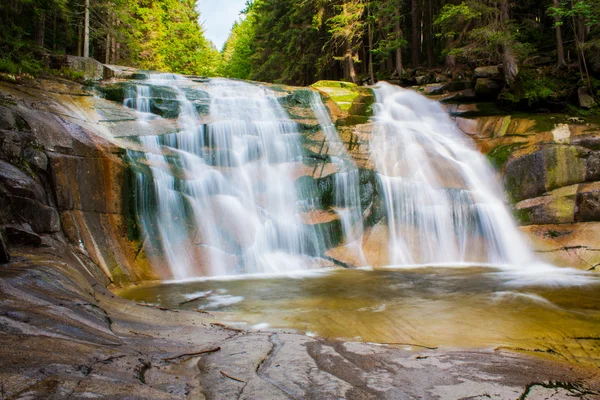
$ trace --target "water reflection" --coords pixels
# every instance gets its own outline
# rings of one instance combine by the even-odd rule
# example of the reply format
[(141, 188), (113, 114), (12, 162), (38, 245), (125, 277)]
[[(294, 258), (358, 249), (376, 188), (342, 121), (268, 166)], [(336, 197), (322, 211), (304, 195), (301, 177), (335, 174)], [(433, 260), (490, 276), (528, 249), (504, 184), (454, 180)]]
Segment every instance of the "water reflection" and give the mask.
[[(248, 329), (253, 326), (292, 329), (329, 338), (343, 338), (369, 342), (402, 344), (407, 343), (430, 347), (455, 347), (492, 348), (503, 347), (550, 354), (572, 362), (600, 365), (600, 295), (597, 278), (585, 274), (586, 284), (565, 286), (529, 285), (514, 286), (515, 277), (495, 268), (437, 268), (326, 271), (307, 277), (279, 277), (227, 280), (206, 280), (142, 286), (123, 291), (122, 296), (138, 301), (159, 304), (164, 307), (206, 310), (229, 322), (243, 322)], [(568, 269), (563, 279), (569, 279)]]

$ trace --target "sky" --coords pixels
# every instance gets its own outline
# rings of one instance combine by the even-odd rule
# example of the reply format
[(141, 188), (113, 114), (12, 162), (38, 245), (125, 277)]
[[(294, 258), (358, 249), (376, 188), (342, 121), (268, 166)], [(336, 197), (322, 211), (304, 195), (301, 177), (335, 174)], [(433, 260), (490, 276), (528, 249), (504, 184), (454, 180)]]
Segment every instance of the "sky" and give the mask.
[(200, 21), (205, 30), (205, 36), (214, 43), (218, 50), (220, 50), (228, 37), (233, 24), (240, 16), (240, 11), (244, 9), (246, 0), (197, 0), (197, 5), (201, 14)]

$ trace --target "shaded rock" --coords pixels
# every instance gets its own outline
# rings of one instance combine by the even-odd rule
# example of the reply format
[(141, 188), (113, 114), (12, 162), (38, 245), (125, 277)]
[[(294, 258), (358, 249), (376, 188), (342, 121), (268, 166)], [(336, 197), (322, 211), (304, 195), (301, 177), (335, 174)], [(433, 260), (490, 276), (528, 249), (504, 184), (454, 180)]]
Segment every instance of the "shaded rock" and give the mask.
[(577, 194), (576, 203), (575, 220), (578, 222), (583, 222), (600, 221), (600, 182), (593, 182), (595, 183), (581, 184)]
[(475, 86), (475, 92), (478, 97), (485, 99), (492, 99), (497, 98), (501, 91), (503, 86), (502, 82), (494, 79), (488, 78), (477, 78)]
[(25, 159), (32, 165), (36, 167), (41, 170), (46, 171), (48, 166), (48, 159), (46, 155), (42, 151), (34, 149), (28, 148), (24, 152)]
[(0, 193), (4, 192), (10, 195), (27, 198), (34, 199), (40, 202), (45, 202), (45, 197), (43, 188), (32, 178), (14, 166), (3, 161), (0, 161)]
[(83, 73), (85, 78), (88, 79), (98, 80), (103, 78), (104, 74), (104, 66), (98, 61), (90, 57), (81, 57), (69, 55), (50, 55), (50, 61), (51, 67), (55, 69), (69, 68), (77, 72)]
[(42, 240), (41, 237), (32, 231), (28, 225), (20, 226), (11, 226), (5, 226), (6, 235), (8, 243), (16, 245), (31, 245), (38, 246), (42, 244)]
[(9, 262), (10, 260), (10, 255), (2, 233), (0, 231), (0, 264), (4, 264)]
[(473, 88), (470, 88), (462, 90), (452, 93), (450, 93), (446, 96), (444, 98), (440, 99), (440, 102), (444, 103), (449, 102), (453, 102), (469, 100), (473, 100), (476, 98), (476, 94), (474, 89)]
[(595, 100), (592, 96), (588, 88), (586, 87), (580, 87), (577, 92), (578, 98), (578, 103), (579, 107), (587, 109), (593, 108), (593, 107), (597, 106), (597, 104)]
[(584, 158), (585, 166), (585, 181), (593, 181), (600, 180), (600, 151), (589, 151)]
[(436, 73), (434, 78), (435, 82), (440, 83), (450, 82), (451, 78), (444, 74)]
[(56, 209), (45, 205), (30, 199), (19, 199), (19, 206), (26, 217), (28, 222), (30, 223), (33, 230), (38, 233), (52, 233), (60, 231), (60, 217)]
[(430, 83), (434, 80), (433, 79), (431, 75), (421, 75), (415, 77), (415, 83), (418, 85), (425, 85)]
[(497, 66), (486, 66), (475, 68), (474, 73), (474, 77), (477, 78), (488, 78), (501, 79), (502, 77), (499, 66), (495, 65)]
[(158, 115), (164, 118), (173, 119), (177, 118), (181, 111), (181, 107), (179, 101), (177, 100), (158, 98), (152, 98), (150, 101), (150, 111), (154, 114)]
[(424, 93), (431, 95), (437, 95), (452, 92), (457, 92), (474, 88), (473, 87), (473, 83), (469, 81), (453, 81), (451, 82), (430, 84), (424, 87)]
[(546, 191), (546, 173), (544, 155), (542, 151), (538, 151), (533, 153), (509, 162), (506, 168), (503, 179), (506, 190), (513, 200), (517, 201), (526, 199), (536, 197), (542, 194)]

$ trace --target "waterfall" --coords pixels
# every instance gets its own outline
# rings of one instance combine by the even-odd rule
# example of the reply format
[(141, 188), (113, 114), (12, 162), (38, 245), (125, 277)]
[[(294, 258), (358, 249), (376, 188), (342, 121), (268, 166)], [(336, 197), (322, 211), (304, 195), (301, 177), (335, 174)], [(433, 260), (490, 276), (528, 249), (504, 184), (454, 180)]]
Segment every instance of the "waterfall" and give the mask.
[[(503, 191), (486, 159), (458, 129), (440, 105), (412, 91), (382, 83), (375, 88), (376, 102), (369, 151), (376, 171), (378, 188), (376, 193), (384, 210), (385, 224), (377, 225), (377, 235), (369, 236), (373, 228), (364, 225), (360, 186), (361, 173), (336, 129), (318, 91), (311, 92), (308, 103), (322, 133), (321, 160), (333, 165), (334, 174), (324, 177), (308, 176), (298, 185), (296, 180), (306, 169), (299, 126), (288, 115), (278, 98), (284, 94), (266, 86), (224, 79), (193, 80), (170, 74), (149, 74), (148, 79), (128, 89), (125, 105), (138, 111), (142, 134), (130, 140), (128, 154), (135, 173), (136, 210), (144, 247), (162, 276), (183, 279), (192, 277), (264, 273), (284, 273), (321, 267), (328, 248), (340, 244), (334, 254), (352, 254), (352, 263), (358, 266), (369, 266), (373, 249), (380, 250), (368, 240), (387, 241), (387, 265), (503, 265), (520, 266), (536, 262), (503, 200)], [(155, 136), (150, 124), (161, 117), (151, 113), (161, 107), (177, 117), (175, 131)], [(327, 180), (331, 193), (326, 203), (320, 202), (315, 183)], [(337, 235), (335, 226), (341, 227), (341, 241), (324, 235)], [(311, 215), (336, 215), (339, 221), (329, 217), (313, 220)], [(382, 236), (381, 226), (388, 232)]]
[(348, 153), (346, 145), (340, 138), (338, 133), (318, 92), (313, 91), (310, 101), (311, 109), (318, 121), (327, 143), (328, 151), (333, 163), (338, 166), (338, 171), (334, 176), (334, 210), (340, 218), (344, 243), (349, 249), (357, 252), (361, 266), (367, 264), (362, 248), (362, 242), (364, 229), (359, 188), (359, 171), (354, 161)]
[(382, 83), (375, 88), (376, 100), (375, 125), (371, 143), (372, 158), (375, 164), (384, 201), (389, 232), (389, 250), (391, 263), (395, 265), (484, 263), (495, 264), (522, 265), (532, 262), (534, 258), (503, 200), (503, 193), (495, 175), (486, 159), (458, 129), (439, 103), (428, 99), (413, 91)]
[[(180, 109), (177, 132), (159, 136), (139, 136), (138, 150), (130, 150), (129, 156), (141, 170), (136, 173), (137, 211), (142, 230), (152, 239), (153, 255), (166, 264), (173, 278), (180, 279), (203, 275), (225, 275), (245, 273), (277, 273), (311, 268), (317, 264), (312, 259), (324, 250), (314, 229), (302, 222), (302, 203), (296, 190), (293, 176), (294, 170), (302, 160), (297, 123), (289, 119), (273, 91), (257, 85), (230, 80), (212, 79), (200, 86), (184, 78), (150, 75), (145, 84), (137, 87), (138, 100), (125, 103), (143, 113), (149, 108), (144, 99), (149, 95), (143, 87), (166, 84), (176, 91)], [(187, 97), (190, 92), (210, 96), (208, 122), (201, 122), (196, 107)]]

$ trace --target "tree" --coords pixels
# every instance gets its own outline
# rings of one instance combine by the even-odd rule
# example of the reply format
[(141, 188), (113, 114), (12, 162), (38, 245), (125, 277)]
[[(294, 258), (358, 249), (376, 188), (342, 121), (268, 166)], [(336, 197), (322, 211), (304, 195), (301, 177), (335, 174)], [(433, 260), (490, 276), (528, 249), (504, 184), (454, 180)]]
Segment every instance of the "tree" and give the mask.
[(357, 78), (355, 66), (356, 56), (356, 52), (361, 44), (364, 22), (362, 18), (365, 8), (365, 3), (359, 0), (352, 0), (350, 1), (344, 1), (342, 4), (335, 7), (336, 14), (328, 19), (329, 31), (331, 34), (331, 44), (338, 54), (342, 53), (344, 55), (335, 57), (342, 60), (345, 64), (345, 78), (349, 79), (356, 84)]

